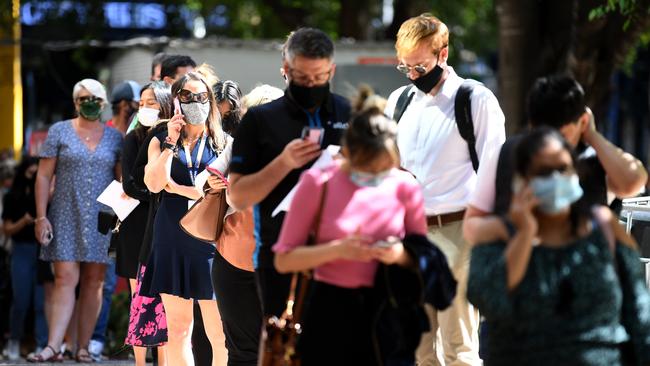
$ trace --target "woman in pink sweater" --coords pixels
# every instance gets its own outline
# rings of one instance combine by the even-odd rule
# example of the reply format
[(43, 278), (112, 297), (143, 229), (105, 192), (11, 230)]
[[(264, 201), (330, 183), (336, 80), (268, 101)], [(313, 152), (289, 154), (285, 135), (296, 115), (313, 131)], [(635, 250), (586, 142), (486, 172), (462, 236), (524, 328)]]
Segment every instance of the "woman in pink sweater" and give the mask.
[[(303, 365), (373, 365), (378, 363), (377, 350), (372, 341), (373, 316), (378, 302), (373, 289), (377, 269), (380, 263), (412, 266), (412, 260), (400, 241), (406, 234), (426, 234), (426, 222), (420, 188), (414, 177), (398, 169), (399, 159), (395, 141), (397, 125), (377, 110), (371, 110), (354, 118), (344, 136), (342, 151), (344, 159), (323, 170), (313, 169), (305, 172), (301, 178), (289, 211), (284, 221), (279, 240), (273, 248), (276, 254), (275, 263), (277, 270), (282, 273), (314, 269), (314, 279), (305, 310), (303, 330), (298, 346)], [(306, 246), (308, 236), (318, 226), (318, 235), (315, 245)], [(320, 222), (316, 223), (321, 200), (323, 200)]]

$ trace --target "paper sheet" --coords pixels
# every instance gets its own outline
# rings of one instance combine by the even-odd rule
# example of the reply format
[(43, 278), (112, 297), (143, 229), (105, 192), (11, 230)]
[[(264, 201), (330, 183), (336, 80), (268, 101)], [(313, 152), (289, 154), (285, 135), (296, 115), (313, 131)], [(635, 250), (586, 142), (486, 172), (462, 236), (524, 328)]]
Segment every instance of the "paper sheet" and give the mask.
[[(338, 154), (340, 150), (340, 146), (336, 145), (329, 145), (323, 152), (320, 156), (314, 163), (311, 168), (317, 168), (321, 169), (328, 166), (332, 164), (334, 160), (334, 157)], [(277, 216), (280, 212), (284, 211), (288, 211), (294, 195), (295, 195), (296, 187), (295, 185), (291, 190), (274, 210), (272, 213), (272, 217)]]
[(106, 188), (97, 199), (97, 201), (111, 207), (120, 220), (123, 221), (138, 205), (140, 201), (130, 197), (124, 193), (123, 188), (121, 183), (113, 180)]

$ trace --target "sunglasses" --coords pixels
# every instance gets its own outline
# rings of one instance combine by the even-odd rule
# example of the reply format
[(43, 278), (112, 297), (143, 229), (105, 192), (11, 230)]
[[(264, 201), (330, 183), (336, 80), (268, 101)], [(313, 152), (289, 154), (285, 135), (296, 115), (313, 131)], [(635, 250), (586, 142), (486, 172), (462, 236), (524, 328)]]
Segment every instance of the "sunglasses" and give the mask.
[(78, 97), (77, 100), (81, 105), (81, 103), (90, 102), (101, 102), (102, 100), (103, 99), (93, 96), (81, 96), (83, 97)]
[(207, 103), (209, 99), (208, 92), (194, 93), (190, 92), (189, 90), (183, 89), (178, 93), (178, 98), (181, 103), (185, 103), (185, 104), (193, 102), (206, 103)]
[(417, 73), (421, 75), (425, 74), (427, 70), (425, 66), (421, 64), (413, 66), (408, 66), (404, 64), (401, 63), (396, 66), (396, 69), (400, 72), (404, 74), (409, 74), (412, 69), (416, 71)]

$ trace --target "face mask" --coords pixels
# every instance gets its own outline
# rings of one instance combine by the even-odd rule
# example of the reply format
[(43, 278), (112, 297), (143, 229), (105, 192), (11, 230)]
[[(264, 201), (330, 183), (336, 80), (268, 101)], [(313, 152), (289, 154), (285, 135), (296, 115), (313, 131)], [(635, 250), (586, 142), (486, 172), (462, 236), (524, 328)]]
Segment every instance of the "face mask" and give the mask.
[(222, 118), (222, 126), (223, 130), (227, 132), (232, 134), (236, 128), (239, 122), (238, 117), (235, 113), (229, 112), (226, 116)]
[(310, 109), (321, 105), (330, 92), (330, 87), (329, 82), (319, 86), (308, 87), (297, 85), (293, 82), (290, 82), (289, 87), (290, 93), (294, 100), (304, 109)]
[(543, 212), (549, 214), (555, 214), (565, 209), (582, 197), (583, 191), (580, 185), (578, 176), (574, 174), (568, 176), (555, 171), (551, 176), (533, 178), (530, 183), (535, 195), (540, 200), (539, 209)]
[(160, 111), (157, 109), (144, 107), (139, 109), (137, 114), (138, 122), (142, 125), (146, 127), (151, 127), (157, 122)]
[(386, 178), (390, 173), (391, 169), (381, 172), (375, 174), (353, 170), (350, 171), (350, 180), (356, 185), (360, 187), (376, 187), (380, 185)]
[(443, 74), (443, 70), (441, 66), (436, 64), (436, 66), (428, 73), (423, 75), (416, 79), (411, 81), (418, 89), (427, 94), (438, 84)]
[(79, 110), (79, 114), (84, 118), (90, 121), (95, 121), (99, 119), (102, 111), (102, 106), (100, 102), (94, 101), (85, 101), (80, 104)]
[(181, 109), (184, 116), (186, 122), (192, 125), (200, 125), (205, 124), (209, 114), (210, 110), (210, 103), (191, 102), (193, 103), (181, 104)]

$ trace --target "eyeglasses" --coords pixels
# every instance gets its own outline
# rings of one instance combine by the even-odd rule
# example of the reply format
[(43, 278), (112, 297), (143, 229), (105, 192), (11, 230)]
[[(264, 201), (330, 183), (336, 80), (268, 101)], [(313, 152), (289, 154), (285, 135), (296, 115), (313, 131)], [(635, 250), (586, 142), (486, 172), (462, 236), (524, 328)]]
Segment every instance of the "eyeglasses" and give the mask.
[(83, 97), (78, 97), (77, 100), (81, 105), (81, 103), (90, 102), (101, 102), (102, 100), (102, 99), (95, 96), (81, 96)]
[(189, 103), (194, 102), (207, 103), (209, 99), (208, 92), (194, 93), (188, 90), (184, 89), (182, 89), (178, 94), (179, 101), (186, 104)]
[(290, 67), (288, 69), (291, 80), (295, 81), (297, 84), (304, 85), (311, 83), (317, 85), (323, 84), (329, 80), (332, 71), (331, 67), (327, 72), (325, 72), (311, 76), (303, 73)]

